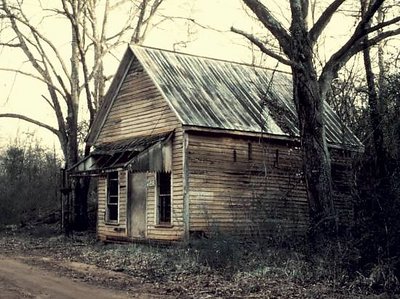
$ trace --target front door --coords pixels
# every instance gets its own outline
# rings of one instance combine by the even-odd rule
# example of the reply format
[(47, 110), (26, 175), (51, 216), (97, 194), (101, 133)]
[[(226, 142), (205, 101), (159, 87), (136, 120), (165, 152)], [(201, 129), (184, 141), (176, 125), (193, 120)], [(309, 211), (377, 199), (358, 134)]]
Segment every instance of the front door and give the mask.
[(144, 238), (146, 235), (146, 187), (147, 177), (146, 173), (129, 173), (129, 185), (128, 208), (128, 232), (131, 238)]

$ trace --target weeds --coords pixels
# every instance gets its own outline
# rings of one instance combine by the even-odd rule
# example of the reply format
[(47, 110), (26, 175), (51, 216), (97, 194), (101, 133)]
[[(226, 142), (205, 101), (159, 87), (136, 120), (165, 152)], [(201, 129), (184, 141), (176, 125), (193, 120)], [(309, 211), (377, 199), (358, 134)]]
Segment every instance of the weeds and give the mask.
[[(381, 263), (365, 271), (354, 272), (350, 266), (354, 253), (349, 248), (351, 244), (343, 245), (338, 252), (336, 244), (326, 243), (324, 250), (314, 251), (301, 242), (287, 247), (275, 246), (274, 242), (263, 242), (257, 239), (249, 241), (215, 233), (212, 238), (193, 240), (189, 246), (180, 246), (160, 247), (143, 244), (103, 244), (95, 241), (94, 237), (85, 234), (75, 235), (71, 238), (59, 237), (37, 238), (34, 232), (28, 231), (26, 235), (10, 231), (0, 239), (0, 248), (4, 252), (15, 252), (26, 250), (30, 255), (41, 254), (52, 257), (57, 260), (75, 261), (126, 274), (144, 283), (156, 284), (164, 287), (174, 294), (191, 293), (195, 298), (216, 297), (229, 298), (237, 296), (249, 296), (253, 294), (267, 294), (272, 298), (278, 297), (285, 298), (312, 298), (323, 291), (332, 294), (340, 293), (340, 296), (326, 295), (319, 298), (364, 298), (357, 294), (379, 293), (393, 294), (399, 291), (399, 281), (395, 273), (395, 263)], [(49, 228), (37, 228), (41, 231), (52, 230)]]

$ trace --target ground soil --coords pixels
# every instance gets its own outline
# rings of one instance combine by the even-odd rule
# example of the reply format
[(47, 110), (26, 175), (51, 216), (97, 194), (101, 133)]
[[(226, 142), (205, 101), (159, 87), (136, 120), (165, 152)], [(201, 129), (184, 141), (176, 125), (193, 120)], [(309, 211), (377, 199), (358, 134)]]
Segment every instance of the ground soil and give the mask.
[(153, 284), (143, 283), (131, 276), (118, 271), (108, 270), (94, 265), (73, 261), (68, 253), (68, 247), (65, 251), (61, 250), (61, 256), (56, 254), (57, 248), (51, 248), (48, 242), (38, 239), (33, 242), (30, 236), (14, 234), (0, 234), (0, 299), (12, 299), (29, 298), (42, 299), (46, 298), (63, 299), (74, 299), (78, 298), (93, 299), (113, 299), (136, 298), (148, 299), (159, 298), (175, 298), (155, 288)]
[[(0, 288), (1, 292), (0, 297), (9, 299), (30, 298), (54, 298), (65, 299), (76, 298), (99, 299), (113, 298), (117, 299), (128, 298), (128, 293), (114, 290), (108, 290), (102, 287), (90, 285), (79, 281), (64, 277), (58, 273), (51, 271), (42, 270), (36, 266), (31, 266), (25, 263), (23, 258), (12, 258), (5, 256), (0, 256)], [(139, 298), (147, 298), (142, 296)]]
[[(189, 248), (155, 248), (147, 246), (100, 244), (94, 238), (80, 237), (66, 238), (45, 230), (37, 229), (33, 233), (29, 231), (14, 231), (0, 232), (0, 299), (35, 298), (89, 298), (101, 299), (106, 298), (322, 298), (382, 298), (386, 298), (350, 289), (345, 285), (336, 285), (329, 281), (301, 281), (286, 274), (279, 274), (272, 268), (263, 268), (264, 274), (247, 272), (242, 269), (235, 269), (231, 275), (226, 275), (228, 269), (214, 269), (201, 263), (199, 252)], [(198, 258), (193, 261), (193, 252)], [(284, 271), (291, 271), (286, 265)], [(189, 251), (188, 258), (183, 257)], [(261, 262), (254, 260), (255, 265)]]

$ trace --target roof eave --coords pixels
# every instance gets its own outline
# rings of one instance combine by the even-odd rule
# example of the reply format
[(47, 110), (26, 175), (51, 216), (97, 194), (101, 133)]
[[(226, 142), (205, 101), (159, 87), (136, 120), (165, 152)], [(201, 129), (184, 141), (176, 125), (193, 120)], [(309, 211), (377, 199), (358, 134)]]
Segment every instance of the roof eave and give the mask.
[[(233, 130), (217, 128), (204, 127), (200, 126), (188, 125), (183, 125), (182, 127), (184, 131), (189, 132), (199, 132), (221, 134), (225, 134), (237, 136), (248, 137), (253, 137), (274, 140), (293, 142), (297, 142), (300, 143), (300, 137), (298, 136), (281, 135), (277, 134), (272, 134), (267, 132), (253, 131)], [(361, 143), (357, 144), (343, 144), (328, 142), (328, 147), (338, 149), (347, 150), (360, 153), (364, 152), (364, 147)]]

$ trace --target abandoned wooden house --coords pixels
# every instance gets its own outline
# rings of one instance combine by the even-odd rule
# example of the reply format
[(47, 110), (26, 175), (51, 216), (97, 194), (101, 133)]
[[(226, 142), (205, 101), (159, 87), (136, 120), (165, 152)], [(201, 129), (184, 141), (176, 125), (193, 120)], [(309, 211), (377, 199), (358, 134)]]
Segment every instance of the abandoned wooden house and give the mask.
[[(72, 168), (73, 175), (87, 175), (98, 176), (98, 209), (97, 232), (100, 240), (185, 240), (192, 234), (205, 234), (216, 231), (247, 235), (282, 232), (305, 232), (308, 224), (308, 211), (307, 196), (302, 171), (297, 124), (290, 77), (286, 74), (248, 65), (178, 53), (140, 46), (129, 46), (124, 56), (87, 138), (87, 142), (94, 147), (91, 155)], [(335, 196), (335, 203), (343, 221), (351, 217), (352, 210), (350, 199), (351, 153), (360, 149), (361, 145), (357, 138), (344, 126), (330, 107), (326, 105), (327, 134), (332, 156)]]

